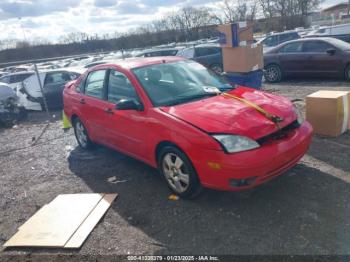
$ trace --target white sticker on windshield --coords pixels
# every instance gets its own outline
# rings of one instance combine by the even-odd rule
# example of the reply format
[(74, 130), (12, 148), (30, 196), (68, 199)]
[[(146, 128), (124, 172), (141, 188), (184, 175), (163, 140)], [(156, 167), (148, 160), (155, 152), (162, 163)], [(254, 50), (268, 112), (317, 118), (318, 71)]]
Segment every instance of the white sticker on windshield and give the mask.
[(220, 93), (220, 90), (218, 88), (211, 86), (203, 86), (203, 90), (207, 93)]

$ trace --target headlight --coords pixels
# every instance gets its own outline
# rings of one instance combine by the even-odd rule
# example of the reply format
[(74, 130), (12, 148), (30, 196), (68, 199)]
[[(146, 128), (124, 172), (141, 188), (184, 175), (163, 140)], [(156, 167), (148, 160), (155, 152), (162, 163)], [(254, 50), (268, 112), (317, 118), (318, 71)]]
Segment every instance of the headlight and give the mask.
[(243, 136), (231, 135), (227, 135), (224, 134), (220, 135), (213, 135), (213, 138), (217, 140), (224, 148), (228, 153), (232, 153), (250, 150), (253, 149), (260, 147), (258, 143), (255, 141), (249, 138)]

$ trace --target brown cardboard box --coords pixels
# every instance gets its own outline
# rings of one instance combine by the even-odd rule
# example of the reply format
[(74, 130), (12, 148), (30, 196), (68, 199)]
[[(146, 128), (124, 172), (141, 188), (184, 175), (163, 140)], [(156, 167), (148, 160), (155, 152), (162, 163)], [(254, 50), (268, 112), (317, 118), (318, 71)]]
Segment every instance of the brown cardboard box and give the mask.
[(315, 133), (323, 135), (336, 137), (345, 132), (350, 128), (349, 122), (350, 108), (350, 92), (340, 91), (318, 91), (306, 97), (306, 120), (310, 122), (314, 129)]
[(223, 67), (225, 72), (233, 72), (244, 73), (249, 72), (260, 69), (263, 69), (263, 46), (254, 44), (246, 47), (228, 48), (222, 48), (223, 62)]
[(222, 47), (231, 47), (246, 46), (254, 42), (252, 23), (246, 22), (237, 22), (239, 23), (230, 24), (218, 25), (218, 31), (220, 32), (219, 41)]

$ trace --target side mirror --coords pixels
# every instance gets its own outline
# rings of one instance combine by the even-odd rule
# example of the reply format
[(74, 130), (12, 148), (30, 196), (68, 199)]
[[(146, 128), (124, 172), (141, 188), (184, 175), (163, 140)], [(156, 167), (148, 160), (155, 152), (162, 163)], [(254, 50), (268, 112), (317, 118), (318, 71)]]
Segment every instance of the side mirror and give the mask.
[(327, 55), (328, 54), (332, 56), (333, 55), (336, 53), (336, 50), (331, 48), (332, 49), (327, 49), (326, 53), (327, 51)]
[(144, 108), (142, 104), (138, 101), (134, 99), (122, 99), (116, 104), (115, 109), (120, 110), (133, 110), (142, 111)]

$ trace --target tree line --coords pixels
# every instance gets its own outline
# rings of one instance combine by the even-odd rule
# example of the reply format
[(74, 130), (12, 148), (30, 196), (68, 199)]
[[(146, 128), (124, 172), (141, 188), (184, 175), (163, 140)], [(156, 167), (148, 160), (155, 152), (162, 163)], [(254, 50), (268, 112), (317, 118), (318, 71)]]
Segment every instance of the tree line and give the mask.
[(307, 26), (307, 17), (310, 11), (316, 10), (322, 0), (222, 0), (215, 10), (204, 7), (184, 7), (176, 11), (167, 14), (162, 18), (143, 26), (141, 26), (127, 33), (118, 33), (102, 35), (89, 35), (81, 32), (71, 33), (61, 37), (57, 44), (53, 44), (44, 39), (34, 39), (31, 41), (26, 41), (6, 40), (0, 41), (0, 62), (4, 62), (79, 54), (91, 52), (119, 50), (124, 49), (140, 48), (176, 42), (182, 42), (211, 37), (215, 36), (215, 26), (219, 24), (247, 20), (255, 22), (254, 31), (259, 32), (279, 31), (291, 29), (300, 26)]

